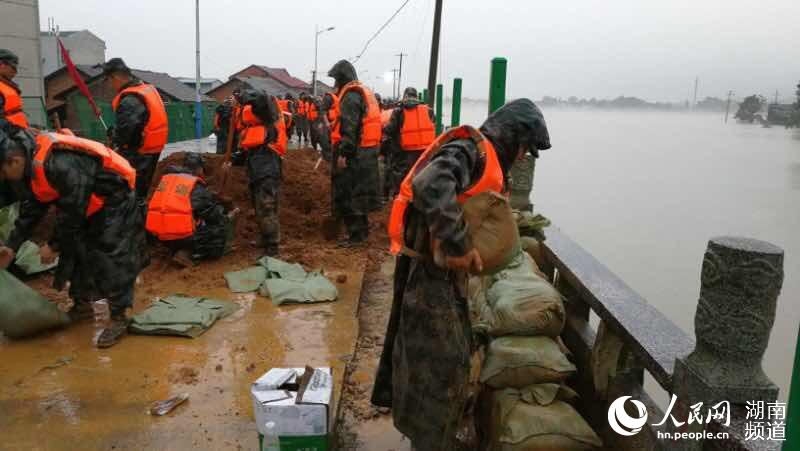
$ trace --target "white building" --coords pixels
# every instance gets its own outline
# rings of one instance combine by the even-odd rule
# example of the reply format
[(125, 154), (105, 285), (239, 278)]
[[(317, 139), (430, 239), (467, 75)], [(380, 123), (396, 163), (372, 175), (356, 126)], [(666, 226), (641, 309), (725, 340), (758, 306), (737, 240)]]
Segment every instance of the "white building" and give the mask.
[(41, 61), (41, 46), (39, 36), (39, 15), (38, 0), (0, 0), (0, 48), (6, 48), (18, 55), (19, 59), (18, 73), (14, 80), (20, 87), (24, 103), (24, 109), (31, 124), (41, 126), (46, 124), (44, 105), (44, 91)]
[[(106, 46), (106, 42), (87, 30), (78, 30), (76, 31), (59, 31), (58, 36), (68, 51), (73, 62), (77, 65), (93, 65), (105, 63), (105, 56)], [(60, 51), (58, 47), (55, 34), (48, 32), (41, 32), (42, 61), (43, 73), (46, 76), (64, 66)]]

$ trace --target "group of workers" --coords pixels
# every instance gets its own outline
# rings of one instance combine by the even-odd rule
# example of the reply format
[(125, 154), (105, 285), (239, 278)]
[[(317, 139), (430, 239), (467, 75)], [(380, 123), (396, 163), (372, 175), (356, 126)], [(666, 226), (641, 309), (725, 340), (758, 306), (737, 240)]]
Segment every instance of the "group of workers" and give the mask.
[[(293, 130), (299, 141), (321, 146), (321, 154), (330, 162), (334, 217), (344, 223), (348, 236), (339, 244), (347, 247), (363, 245), (369, 234), (368, 214), (379, 206), (379, 155), (389, 161), (388, 196), (394, 198), (388, 226), (391, 250), (396, 256), (393, 305), (372, 397), (373, 404), (392, 408), (395, 425), (419, 451), (469, 449), (457, 433), (470, 400), (462, 389), (469, 377), (471, 356), (479, 344), (472, 334), (463, 284), (467, 274), (482, 271), (481, 255), (469, 243), (461, 205), (469, 198), (486, 191), (508, 193), (510, 171), (516, 160), (551, 147), (543, 113), (528, 98), (511, 101), (490, 115), (480, 127), (459, 126), (437, 136), (430, 107), (420, 102), (414, 89), (408, 88), (399, 104), (383, 113), (376, 95), (359, 80), (352, 64), (342, 59), (327, 74), (335, 80), (334, 91), (317, 98), (307, 95), (279, 99), (259, 90), (241, 89), (219, 107), (214, 122), (221, 153), (229, 141), (243, 156), (265, 253), (278, 255), (280, 239), (278, 212), (282, 165)], [(75, 313), (86, 312), (90, 301), (109, 299), (113, 321), (98, 339), (98, 346), (112, 346), (125, 331), (125, 310), (132, 305), (134, 283), (146, 260), (145, 230), (174, 246), (194, 249), (191, 256), (220, 256), (224, 251), (226, 225), (234, 212), (225, 212), (205, 186), (202, 159), (191, 153), (181, 167), (168, 168), (148, 202), (148, 192), (161, 150), (166, 142), (168, 126), (163, 104), (154, 87), (135, 79), (120, 58), (111, 59), (103, 71), (118, 94), (113, 103), (117, 123), (110, 135), (110, 147), (63, 132), (40, 132), (27, 127), (18, 88), (12, 82), (18, 61), (13, 53), (0, 49), (0, 184), (14, 187), (10, 200), (3, 196), (3, 204), (21, 200), (20, 216), (9, 242), (0, 244), (0, 268), (6, 268), (52, 203), (59, 209), (53, 239), (41, 249), (44, 261), (60, 255), (55, 280), (56, 289), (69, 285)], [(434, 246), (445, 256), (445, 267), (439, 267), (432, 257)]]

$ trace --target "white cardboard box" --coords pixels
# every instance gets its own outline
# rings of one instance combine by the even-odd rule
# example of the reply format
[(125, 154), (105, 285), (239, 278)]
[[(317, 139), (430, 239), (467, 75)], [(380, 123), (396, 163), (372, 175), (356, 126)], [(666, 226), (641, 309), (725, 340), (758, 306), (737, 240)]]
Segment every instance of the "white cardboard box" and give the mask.
[[(295, 384), (297, 380), (304, 372), (304, 368), (273, 368), (256, 380), (251, 387), (251, 395), (253, 402), (254, 415), (259, 433), (264, 434), (266, 423), (272, 421), (279, 436), (315, 436), (326, 435), (329, 431), (330, 409), (333, 393), (333, 382), (331, 369), (323, 366), (314, 376), (305, 393), (302, 403), (296, 403), (298, 392), (285, 389), (285, 384)], [(286, 370), (294, 370), (296, 375), (287, 377)], [(284, 381), (282, 385), (275, 387), (280, 381)]]

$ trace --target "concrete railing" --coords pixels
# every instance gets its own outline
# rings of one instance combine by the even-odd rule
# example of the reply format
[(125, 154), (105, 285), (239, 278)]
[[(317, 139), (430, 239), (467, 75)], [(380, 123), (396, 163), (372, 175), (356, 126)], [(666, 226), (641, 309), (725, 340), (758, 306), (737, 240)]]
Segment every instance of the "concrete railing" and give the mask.
[[(573, 387), (581, 394), (581, 410), (606, 443), (606, 449), (623, 450), (723, 449), (728, 450), (779, 450), (781, 441), (746, 440), (747, 401), (775, 402), (779, 390), (764, 374), (761, 363), (775, 316), (775, 308), (783, 277), (783, 250), (763, 241), (724, 237), (710, 240), (703, 263), (700, 294), (695, 319), (696, 340), (685, 333), (585, 250), (561, 232), (552, 227), (545, 230), (543, 270), (566, 298), (567, 322), (562, 336), (579, 370)], [(609, 407), (613, 401), (624, 396), (640, 401), (646, 409), (648, 419), (639, 432), (624, 437), (609, 428)], [(691, 407), (703, 401), (703, 412), (722, 401), (729, 401), (730, 424), (726, 427), (722, 418), (701, 424), (686, 422)], [(672, 417), (686, 424), (677, 428), (671, 419), (659, 427), (670, 399), (655, 401), (643, 385), (646, 370), (665, 391), (678, 397), (671, 410)], [(658, 433), (704, 433), (727, 432), (728, 439), (680, 440), (658, 439)], [(638, 418), (634, 402), (622, 402), (629, 417)], [(590, 311), (599, 316), (599, 328), (590, 326)]]

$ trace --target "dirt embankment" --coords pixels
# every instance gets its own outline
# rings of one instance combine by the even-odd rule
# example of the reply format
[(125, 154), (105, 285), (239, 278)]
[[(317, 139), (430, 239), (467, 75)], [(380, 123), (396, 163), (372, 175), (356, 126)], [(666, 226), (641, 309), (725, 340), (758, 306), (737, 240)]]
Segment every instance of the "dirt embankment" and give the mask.
[[(322, 228), (324, 220), (331, 214), (330, 174), (325, 163), (314, 169), (319, 153), (309, 149), (289, 151), (284, 159), (279, 211), (281, 228), (280, 259), (302, 263), (308, 270), (323, 268), (342, 270), (356, 270), (366, 257), (368, 262), (381, 261), (385, 255), (388, 241), (385, 230), (388, 208), (370, 215), (370, 238), (367, 246), (353, 249), (338, 248), (335, 241), (328, 241), (324, 238)], [(169, 294), (169, 281), (176, 278), (191, 282), (199, 290), (225, 287), (224, 272), (251, 266), (264, 253), (258, 245), (259, 231), (249, 193), (247, 172), (244, 166), (231, 166), (225, 193), (220, 193), (222, 155), (204, 154), (206, 166), (206, 180), (210, 189), (220, 194), (229, 208), (238, 207), (241, 211), (237, 221), (232, 251), (218, 260), (203, 261), (191, 268), (180, 268), (173, 264), (167, 248), (157, 243), (151, 245), (151, 263), (141, 274), (141, 282), (137, 287), (137, 308), (154, 297)], [(67, 293), (56, 293), (48, 288), (53, 276), (44, 275), (30, 281), (30, 284), (55, 300), (64, 301)], [(186, 153), (178, 152), (160, 162), (153, 183), (157, 184), (161, 174), (170, 165), (180, 165)], [(48, 235), (53, 219), (52, 211), (37, 237), (40, 242)]]

